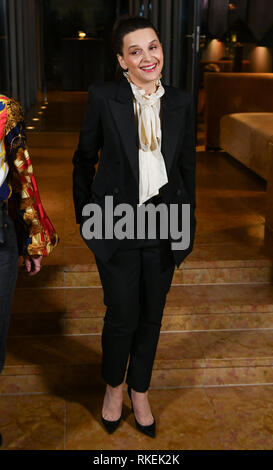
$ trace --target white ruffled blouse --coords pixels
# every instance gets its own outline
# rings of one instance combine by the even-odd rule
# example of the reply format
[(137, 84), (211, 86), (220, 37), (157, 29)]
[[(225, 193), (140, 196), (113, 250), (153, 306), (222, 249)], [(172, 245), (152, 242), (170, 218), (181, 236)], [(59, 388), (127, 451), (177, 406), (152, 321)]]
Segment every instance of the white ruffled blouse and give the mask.
[(159, 194), (159, 189), (168, 182), (168, 180), (164, 157), (161, 152), (161, 128), (160, 113), (161, 97), (165, 92), (164, 88), (161, 83), (160, 78), (157, 80), (157, 91), (149, 95), (145, 94), (145, 90), (138, 87), (130, 80), (128, 71), (122, 72), (130, 84), (134, 95), (134, 110), (137, 121), (139, 141), (139, 206), (152, 197)]

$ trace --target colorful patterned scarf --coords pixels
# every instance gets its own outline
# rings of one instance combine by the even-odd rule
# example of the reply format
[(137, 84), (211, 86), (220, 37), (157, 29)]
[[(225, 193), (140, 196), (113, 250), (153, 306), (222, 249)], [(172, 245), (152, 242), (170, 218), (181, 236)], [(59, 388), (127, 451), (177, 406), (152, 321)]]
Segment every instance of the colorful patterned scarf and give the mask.
[(4, 200), (8, 198), (11, 193), (11, 189), (7, 181), (7, 177), (9, 170), (5, 146), (5, 130), (7, 118), (7, 108), (8, 98), (2, 95), (0, 97), (0, 200)]
[(2, 111), (0, 115), (0, 121), (2, 149), (5, 148), (5, 156), (1, 158), (3, 162), (8, 165), (8, 173), (6, 178), (0, 189), (0, 198), (5, 199), (9, 197), (8, 209), (9, 213), (15, 224), (18, 240), (20, 254), (32, 256), (46, 256), (50, 254), (59, 241), (59, 237), (54, 228), (42, 205), (36, 180), (33, 172), (33, 168), (26, 142), (26, 138), (24, 134), (24, 121), (23, 110), (19, 102), (11, 98), (0, 95), (0, 104)]

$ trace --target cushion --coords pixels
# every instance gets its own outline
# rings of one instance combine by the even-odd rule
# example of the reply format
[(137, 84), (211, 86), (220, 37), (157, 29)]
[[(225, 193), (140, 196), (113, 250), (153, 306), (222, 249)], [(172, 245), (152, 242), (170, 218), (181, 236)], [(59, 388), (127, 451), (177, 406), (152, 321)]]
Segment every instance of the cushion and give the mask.
[(246, 113), (239, 113), (227, 114), (221, 117), (220, 122), (220, 146), (226, 151), (260, 176), (267, 180), (268, 176), (269, 160), (269, 142), (273, 142), (273, 113), (269, 112), (248, 112)]

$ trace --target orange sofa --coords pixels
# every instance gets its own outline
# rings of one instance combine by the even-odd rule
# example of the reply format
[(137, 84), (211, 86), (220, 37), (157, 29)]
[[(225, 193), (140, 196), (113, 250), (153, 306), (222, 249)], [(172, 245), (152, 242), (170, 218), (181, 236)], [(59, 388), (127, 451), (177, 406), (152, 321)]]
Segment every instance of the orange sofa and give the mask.
[(206, 92), (205, 113), (206, 148), (222, 148), (262, 177), (267, 181), (265, 215), (265, 226), (264, 241), (269, 253), (273, 256), (273, 73), (213, 73), (207, 72), (205, 76), (205, 88)]
[(269, 113), (260, 112), (256, 113), (250, 112), (245, 113), (233, 113), (224, 115), (220, 119), (220, 140), (219, 138), (220, 147), (226, 152), (242, 163), (247, 167), (266, 180), (268, 179), (270, 161), (269, 144), (273, 142), (273, 112)]
[(204, 115), (205, 121), (205, 137), (206, 149), (220, 148), (220, 120), (223, 115), (234, 113), (259, 112), (273, 112), (273, 73), (222, 73), (206, 72), (204, 77), (205, 95), (205, 111)]

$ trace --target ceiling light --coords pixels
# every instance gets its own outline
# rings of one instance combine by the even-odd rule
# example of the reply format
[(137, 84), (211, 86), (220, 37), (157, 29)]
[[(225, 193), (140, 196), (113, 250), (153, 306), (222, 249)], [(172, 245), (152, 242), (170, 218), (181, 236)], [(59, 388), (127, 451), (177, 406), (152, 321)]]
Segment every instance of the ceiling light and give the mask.
[(86, 37), (86, 33), (82, 31), (78, 31), (78, 37), (82, 39)]

